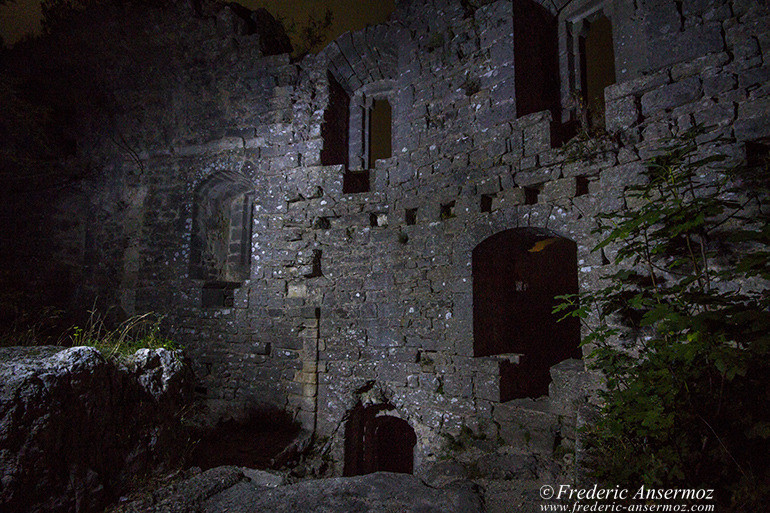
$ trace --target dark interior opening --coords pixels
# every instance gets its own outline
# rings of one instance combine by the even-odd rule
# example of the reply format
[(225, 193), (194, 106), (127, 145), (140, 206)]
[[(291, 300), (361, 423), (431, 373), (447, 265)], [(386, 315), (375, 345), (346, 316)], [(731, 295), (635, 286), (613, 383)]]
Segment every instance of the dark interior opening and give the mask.
[(368, 167), (371, 169), (375, 167), (376, 160), (381, 159), (386, 159), (392, 157), (392, 113), (390, 103), (385, 99), (374, 99), (370, 112), (369, 141), (370, 146)]
[(348, 476), (362, 475), (380, 471), (403, 473), (412, 473), (414, 465), (413, 451), (416, 444), (416, 434), (406, 420), (380, 413), (393, 408), (388, 405), (372, 405), (365, 407), (359, 402), (350, 412), (345, 429), (345, 457), (343, 475)]
[(581, 88), (584, 94), (586, 123), (590, 127), (603, 128), (605, 123), (605, 112), (604, 89), (616, 82), (614, 50), (611, 21), (603, 15), (589, 24), (586, 36), (580, 39), (581, 63)]
[(545, 110), (550, 110), (554, 120), (560, 119), (559, 77), (558, 54), (557, 19), (545, 8), (533, 0), (518, 0), (513, 2), (514, 30), (514, 41), (516, 112), (518, 117)]
[(350, 194), (370, 192), (370, 173), (368, 170), (358, 171), (346, 170), (343, 177), (343, 193)]
[(474, 338), (474, 357), (507, 354), (519, 354), (520, 364), (505, 365), (501, 383), (503, 400), (519, 397), (535, 397), (546, 394), (550, 379), (549, 367), (568, 358), (580, 358), (580, 325), (576, 318), (560, 322), (551, 309), (560, 302), (555, 296), (578, 293), (576, 243), (543, 230), (527, 228), (518, 228), (501, 232), (485, 240), (474, 249), (472, 257)]
[(455, 201), (451, 201), (447, 203), (440, 205), (440, 219), (445, 220), (450, 219), (456, 217), (455, 208)]
[(525, 196), (524, 200), (526, 205), (532, 205), (537, 204), (540, 191), (538, 187), (524, 187), (524, 192)]
[(494, 196), (495, 195), (483, 194), (480, 201), (480, 212), (485, 213), (491, 212)]
[(412, 208), (410, 209), (405, 209), (405, 221), (406, 225), (415, 225), (417, 220), (417, 208)]
[(575, 196), (581, 196), (585, 195), (589, 193), (589, 182), (587, 176), (575, 176), (575, 184), (576, 188), (575, 192)]
[(324, 118), (321, 130), (323, 145), (320, 156), (322, 165), (344, 165), (347, 169), (349, 160), (349, 148), (348, 144), (349, 132), (349, 110), (350, 98), (344, 89), (331, 74), (327, 72), (329, 87), (329, 98), (327, 107), (324, 113)]
[(238, 282), (229, 282), (219, 281), (217, 282), (209, 282), (204, 284), (202, 290), (202, 308), (229, 308), (234, 306), (234, 291), (242, 285)]
[(746, 164), (749, 169), (768, 170), (770, 167), (770, 138), (766, 138), (753, 141), (748, 141), (745, 143), (746, 157)]

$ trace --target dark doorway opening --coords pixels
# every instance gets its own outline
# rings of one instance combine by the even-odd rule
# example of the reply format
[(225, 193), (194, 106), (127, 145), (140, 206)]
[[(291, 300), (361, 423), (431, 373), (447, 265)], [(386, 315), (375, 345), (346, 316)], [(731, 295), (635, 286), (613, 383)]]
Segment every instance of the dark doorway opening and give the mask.
[(392, 155), (392, 112), (390, 104), (386, 99), (374, 99), (370, 112), (369, 149), (370, 147), (368, 165), (369, 169), (373, 169), (377, 160), (390, 158)]
[(615, 68), (615, 60), (611, 22), (606, 16), (602, 15), (590, 23), (586, 23), (587, 29), (584, 36), (580, 38), (581, 68), (580, 78), (585, 110), (583, 123), (592, 128), (603, 128), (605, 124), (605, 110), (604, 89), (616, 82)]
[(501, 232), (485, 240), (474, 249), (472, 257), (474, 337), (474, 357), (515, 354), (519, 355), (519, 363), (515, 365), (504, 365), (501, 380), (501, 401), (519, 397), (537, 397), (547, 393), (551, 366), (568, 358), (580, 358), (580, 326), (576, 318), (558, 323), (558, 317), (552, 313), (553, 307), (560, 302), (555, 296), (578, 293), (576, 243), (545, 230), (530, 228), (518, 228)]
[(345, 457), (343, 475), (348, 476), (362, 475), (380, 471), (412, 474), (414, 465), (413, 453), (416, 442), (415, 432), (406, 421), (397, 417), (382, 414), (384, 410), (392, 409), (387, 405), (373, 405), (365, 407), (360, 402), (351, 410), (345, 429)]
[(514, 69), (516, 104), (516, 113), (518, 117), (545, 110), (551, 110), (553, 120), (560, 120), (557, 20), (548, 10), (533, 0), (518, 0), (513, 2), (514, 32)]

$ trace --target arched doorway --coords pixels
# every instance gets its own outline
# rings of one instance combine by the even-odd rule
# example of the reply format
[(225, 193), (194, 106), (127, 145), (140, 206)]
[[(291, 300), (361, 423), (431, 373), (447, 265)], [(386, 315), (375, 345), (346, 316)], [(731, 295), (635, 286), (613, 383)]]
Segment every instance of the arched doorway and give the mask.
[(501, 395), (504, 400), (520, 397), (533, 397), (546, 394), (550, 378), (549, 370), (552, 365), (569, 358), (580, 357), (580, 326), (576, 318), (558, 322), (558, 317), (551, 312), (558, 302), (557, 296), (578, 293), (576, 244), (547, 230), (532, 228), (515, 228), (498, 233), (481, 242), (472, 252), (473, 289), (474, 353), (476, 357), (507, 354), (519, 355), (519, 365), (506, 366), (507, 370), (501, 378)]
[(397, 417), (381, 414), (390, 407), (386, 405), (372, 405), (365, 407), (359, 402), (351, 411), (345, 429), (345, 457), (343, 475), (348, 476), (362, 475), (380, 471), (403, 473), (412, 473), (414, 465), (413, 451), (416, 444), (416, 435), (408, 422)]

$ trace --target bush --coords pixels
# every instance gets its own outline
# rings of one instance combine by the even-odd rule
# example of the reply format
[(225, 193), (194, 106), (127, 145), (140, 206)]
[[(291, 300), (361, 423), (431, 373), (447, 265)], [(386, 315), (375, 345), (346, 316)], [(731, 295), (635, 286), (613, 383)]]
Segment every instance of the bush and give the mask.
[(599, 481), (633, 488), (642, 485), (716, 488), (719, 503), (736, 511), (754, 507), (769, 490), (770, 419), (770, 297), (766, 292), (770, 273), (770, 225), (765, 204), (767, 196), (767, 169), (717, 169), (726, 158), (720, 155), (702, 156), (695, 139), (703, 135), (698, 128), (668, 142), (659, 155), (646, 162), (647, 184), (629, 190), (627, 210), (601, 216), (598, 230), (604, 238), (594, 251), (615, 252), (615, 271), (607, 277), (606, 288), (569, 297), (555, 310), (581, 318), (588, 330), (583, 344), (590, 346), (593, 365), (606, 376), (606, 388), (602, 393), (603, 405), (599, 420), (587, 430), (589, 471)]

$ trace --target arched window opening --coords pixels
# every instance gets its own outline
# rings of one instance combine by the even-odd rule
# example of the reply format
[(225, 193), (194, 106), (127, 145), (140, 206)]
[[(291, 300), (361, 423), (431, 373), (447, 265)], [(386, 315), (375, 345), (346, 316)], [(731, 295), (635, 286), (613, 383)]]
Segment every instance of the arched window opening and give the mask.
[(580, 71), (580, 87), (584, 104), (582, 112), (584, 126), (595, 128), (603, 128), (605, 124), (605, 112), (604, 89), (615, 83), (615, 60), (611, 22), (606, 16), (600, 15), (592, 21), (583, 20), (584, 27), (579, 39)]
[(372, 405), (364, 407), (360, 402), (350, 412), (345, 429), (345, 455), (343, 475), (348, 476), (362, 475), (380, 471), (403, 473), (412, 473), (414, 465), (414, 448), (416, 444), (416, 436), (408, 421), (382, 413), (392, 408), (388, 405)]
[(253, 210), (253, 187), (246, 177), (237, 173), (221, 172), (211, 177), (200, 185), (194, 196), (191, 246), (190, 277), (205, 281), (202, 294), (202, 307), (232, 307), (234, 292), (250, 275), (250, 265)]
[(534, 397), (546, 394), (550, 380), (550, 366), (569, 358), (579, 358), (580, 326), (575, 318), (560, 322), (551, 310), (559, 301), (555, 296), (578, 293), (576, 243), (545, 230), (529, 228), (518, 228), (501, 232), (483, 241), (472, 252), (474, 343), (474, 356), (518, 355), (518, 364), (502, 365), (501, 394), (503, 401), (518, 397)]

